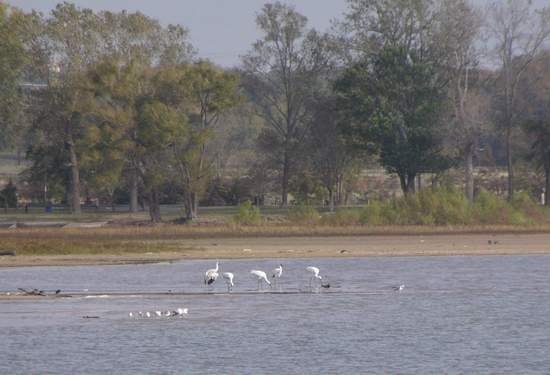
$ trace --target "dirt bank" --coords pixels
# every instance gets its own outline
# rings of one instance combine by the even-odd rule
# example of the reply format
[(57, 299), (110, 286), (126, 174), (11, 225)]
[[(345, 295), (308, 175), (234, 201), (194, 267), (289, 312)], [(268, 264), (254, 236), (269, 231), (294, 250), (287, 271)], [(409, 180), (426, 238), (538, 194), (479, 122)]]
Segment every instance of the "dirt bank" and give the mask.
[(124, 264), (172, 261), (187, 259), (210, 258), (228, 259), (247, 258), (339, 257), (392, 256), (441, 256), (464, 255), (507, 255), (550, 254), (550, 234), (546, 233), (524, 234), (441, 234), (419, 235), (384, 235), (321, 237), (269, 237), (194, 239), (157, 239), (150, 242), (160, 242), (172, 251), (128, 253), (117, 255), (105, 254), (0, 256), (0, 267), (108, 264)]

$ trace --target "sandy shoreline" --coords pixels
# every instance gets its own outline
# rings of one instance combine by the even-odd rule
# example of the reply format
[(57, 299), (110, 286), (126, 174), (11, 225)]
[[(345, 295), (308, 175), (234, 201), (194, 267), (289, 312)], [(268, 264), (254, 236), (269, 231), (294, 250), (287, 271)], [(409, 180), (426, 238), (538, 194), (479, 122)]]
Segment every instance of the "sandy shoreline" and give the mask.
[(0, 267), (90, 265), (129, 264), (176, 261), (188, 259), (282, 258), (339, 257), (397, 256), (447, 256), (470, 255), (507, 255), (550, 254), (550, 233), (542, 233), (492, 234), (481, 234), (379, 235), (326, 237), (272, 237), (175, 239), (169, 240), (176, 248), (181, 246), (182, 250), (178, 251), (114, 255), (104, 254), (24, 256), (0, 256)]

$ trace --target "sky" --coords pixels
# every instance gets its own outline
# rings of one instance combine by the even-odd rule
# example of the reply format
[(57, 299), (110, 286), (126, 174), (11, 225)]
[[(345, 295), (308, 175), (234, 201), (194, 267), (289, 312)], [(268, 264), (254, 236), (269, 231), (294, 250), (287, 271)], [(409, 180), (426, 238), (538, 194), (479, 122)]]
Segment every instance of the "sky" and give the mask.
[[(139, 11), (166, 24), (181, 24), (190, 30), (190, 38), (193, 45), (198, 51), (198, 56), (209, 59), (222, 66), (227, 67), (237, 66), (240, 61), (239, 56), (244, 55), (261, 35), (255, 24), (255, 17), (267, 0), (71, 0), (79, 7), (90, 8), (97, 11), (102, 10), (120, 11), (125, 9), (129, 11)], [(308, 18), (310, 27), (325, 31), (330, 28), (332, 20), (339, 18), (346, 10), (346, 0), (288, 0), (284, 2), (295, 6), (296, 10)], [(27, 11), (35, 9), (47, 14), (60, 0), (7, 0), (9, 4)], [(550, 5), (550, 0), (533, 0), (536, 7)], [(484, 5), (494, 0), (473, 0), (477, 5)]]
[[(238, 66), (240, 60), (239, 56), (247, 53), (253, 43), (261, 36), (255, 24), (255, 17), (267, 0), (72, 0), (76, 5), (95, 10), (103, 10), (120, 11), (124, 9), (131, 11), (139, 11), (166, 24), (181, 24), (190, 30), (190, 38), (200, 57), (207, 58), (224, 67)], [(324, 31), (330, 27), (332, 19), (339, 17), (346, 10), (345, 0), (297, 0), (285, 2), (295, 6), (297, 11), (308, 17), (309, 26)], [(9, 4), (27, 11), (34, 9), (47, 13), (60, 1), (57, 0), (7, 0)]]

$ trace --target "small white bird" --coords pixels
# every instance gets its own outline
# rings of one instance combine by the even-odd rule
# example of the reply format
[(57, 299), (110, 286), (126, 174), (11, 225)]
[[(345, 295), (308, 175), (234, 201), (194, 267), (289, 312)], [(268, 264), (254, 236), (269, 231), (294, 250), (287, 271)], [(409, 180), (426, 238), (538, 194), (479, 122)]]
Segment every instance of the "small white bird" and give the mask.
[(143, 312), (141, 311), (138, 312), (139, 317), (143, 317)]
[(398, 291), (399, 292), (403, 290), (405, 286), (406, 285), (402, 284), (398, 286), (394, 286), (391, 288), (395, 291)]
[(218, 273), (219, 269), (219, 263), (217, 260), (216, 264), (216, 268), (214, 269), (210, 269), (205, 272), (205, 276), (204, 281), (205, 284), (210, 285), (215, 282), (219, 275)]
[(130, 318), (133, 318), (134, 316), (135, 315), (131, 312), (128, 313), (130, 314), (128, 314)]
[(170, 317), (172, 314), (168, 309), (166, 312), (165, 310), (164, 316), (166, 317)]
[(156, 316), (158, 317), (162, 317), (162, 312), (160, 311), (155, 311)]
[(283, 267), (281, 263), (278, 267), (273, 270), (273, 274), (272, 276), (275, 282), (281, 277), (283, 272)]
[(147, 318), (150, 318), (151, 317), (151, 313), (147, 311), (145, 314)]
[(230, 272), (226, 272), (222, 273), (222, 275), (227, 285), (228, 291), (229, 293), (234, 285), (233, 281), (234, 277), (234, 274)]
[(314, 278), (316, 278), (320, 280), (322, 280), (322, 278), (319, 274), (319, 268), (313, 266), (309, 266), (305, 269), (308, 271), (312, 273), (312, 275), (310, 278), (310, 289)]
[(177, 315), (182, 316), (185, 314), (188, 314), (188, 308), (177, 308), (175, 312), (176, 312)]
[(255, 276), (257, 277), (258, 283), (258, 290), (260, 290), (261, 285), (262, 281), (264, 281), (269, 285), (271, 286), (271, 282), (269, 281), (265, 272), (260, 270), (251, 270), (250, 273)]

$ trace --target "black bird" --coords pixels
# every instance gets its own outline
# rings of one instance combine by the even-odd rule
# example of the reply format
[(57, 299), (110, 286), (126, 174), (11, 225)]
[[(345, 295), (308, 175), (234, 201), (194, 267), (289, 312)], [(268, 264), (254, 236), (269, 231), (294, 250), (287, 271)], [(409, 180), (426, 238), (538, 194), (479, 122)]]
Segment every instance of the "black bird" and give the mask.
[(57, 295), (61, 292), (61, 289), (57, 289), (55, 292), (56, 296)]

